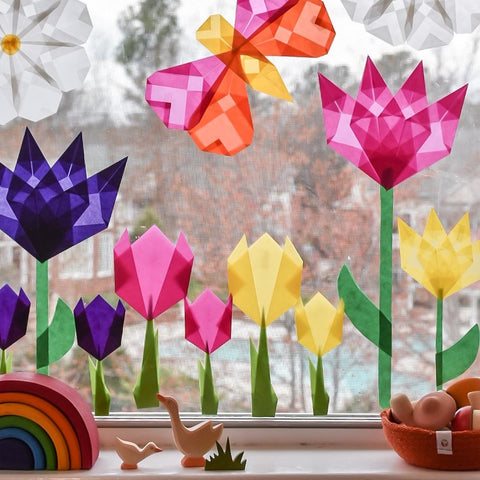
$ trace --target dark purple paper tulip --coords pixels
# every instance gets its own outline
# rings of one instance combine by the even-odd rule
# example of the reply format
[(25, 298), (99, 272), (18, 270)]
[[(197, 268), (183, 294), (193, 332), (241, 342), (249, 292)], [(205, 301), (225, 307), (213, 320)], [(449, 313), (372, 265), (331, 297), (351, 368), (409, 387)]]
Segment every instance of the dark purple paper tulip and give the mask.
[(125, 167), (127, 158), (121, 160), (87, 179), (85, 165), (82, 137), (80, 133), (51, 168), (27, 127), (16, 165), (13, 172), (0, 163), (0, 228), (39, 261), (43, 262), (104, 229), (108, 226)]
[(86, 307), (80, 298), (74, 310), (76, 328), (77, 340), (78, 345), (91, 355), (98, 360), (102, 360), (119, 347), (121, 343), (125, 313), (125, 308), (119, 300), (116, 310), (98, 294)]
[(3, 351), (25, 335), (27, 327), (30, 306), (30, 302), (23, 290), (21, 288), (18, 296), (7, 283), (0, 290), (0, 347)]

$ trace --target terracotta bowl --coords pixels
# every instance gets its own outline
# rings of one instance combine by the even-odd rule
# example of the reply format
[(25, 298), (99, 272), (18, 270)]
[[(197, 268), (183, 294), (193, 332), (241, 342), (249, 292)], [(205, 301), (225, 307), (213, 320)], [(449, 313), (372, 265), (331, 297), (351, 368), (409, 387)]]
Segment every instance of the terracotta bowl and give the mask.
[(437, 435), (435, 431), (427, 430), (396, 423), (392, 418), (390, 408), (381, 412), (382, 425), (386, 439), (397, 454), (409, 464), (427, 468), (445, 470), (480, 470), (480, 431), (469, 431), (451, 432), (451, 438), (452, 454), (443, 454), (438, 452), (437, 445)]

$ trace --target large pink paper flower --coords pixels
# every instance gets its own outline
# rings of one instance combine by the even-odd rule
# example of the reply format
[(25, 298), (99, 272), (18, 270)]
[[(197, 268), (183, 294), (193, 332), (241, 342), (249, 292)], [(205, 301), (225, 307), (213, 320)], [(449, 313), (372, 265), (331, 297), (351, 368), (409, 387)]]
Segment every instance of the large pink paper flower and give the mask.
[(126, 230), (114, 248), (115, 288), (117, 295), (123, 299), (146, 319), (150, 321), (182, 299), (186, 298), (194, 256), (183, 233), (180, 234), (176, 246), (171, 242), (155, 224), (132, 244)]
[(339, 88), (325, 77), (319, 73), (320, 88), (323, 106), (327, 143), (335, 150), (388, 190), (418, 172), (426, 168), (447, 155), (451, 150), (466, 92), (466, 85), (433, 104), (428, 105), (422, 62), (420, 63), (396, 94), (391, 93), (372, 61), (368, 58), (359, 92), (356, 100)]

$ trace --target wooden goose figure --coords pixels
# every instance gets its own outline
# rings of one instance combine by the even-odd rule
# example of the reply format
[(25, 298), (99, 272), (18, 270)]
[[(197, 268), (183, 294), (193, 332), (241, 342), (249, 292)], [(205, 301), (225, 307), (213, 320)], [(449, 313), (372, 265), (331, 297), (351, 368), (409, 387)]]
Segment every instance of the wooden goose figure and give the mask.
[(203, 456), (213, 447), (222, 434), (223, 428), (223, 424), (212, 425), (212, 421), (208, 420), (189, 428), (185, 427), (180, 418), (178, 404), (176, 400), (172, 397), (157, 394), (157, 398), (166, 408), (170, 416), (175, 444), (179, 450), (184, 454), (181, 464), (185, 467), (200, 467), (205, 466), (206, 461)]
[(137, 463), (154, 453), (160, 452), (163, 450), (158, 447), (152, 442), (147, 443), (142, 449), (136, 444), (132, 442), (120, 439), (119, 437), (116, 437), (116, 451), (123, 462), (120, 469), (137, 469)]

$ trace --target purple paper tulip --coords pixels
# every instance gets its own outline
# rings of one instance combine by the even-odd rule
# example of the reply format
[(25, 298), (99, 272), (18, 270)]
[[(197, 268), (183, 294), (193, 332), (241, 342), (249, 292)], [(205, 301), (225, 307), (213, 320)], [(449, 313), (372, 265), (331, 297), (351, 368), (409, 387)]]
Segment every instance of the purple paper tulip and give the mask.
[(125, 167), (127, 158), (121, 160), (87, 179), (85, 166), (82, 137), (80, 133), (55, 164), (51, 168), (27, 127), (16, 165), (13, 172), (0, 163), (0, 228), (41, 263), (104, 229), (108, 226)]
[(91, 355), (98, 360), (102, 360), (119, 347), (121, 343), (125, 313), (125, 308), (119, 300), (116, 310), (98, 294), (86, 307), (80, 298), (74, 310), (77, 338), (78, 345)]
[(0, 290), (0, 347), (3, 351), (25, 335), (27, 327), (30, 306), (30, 302), (23, 290), (21, 288), (18, 296), (7, 283)]

